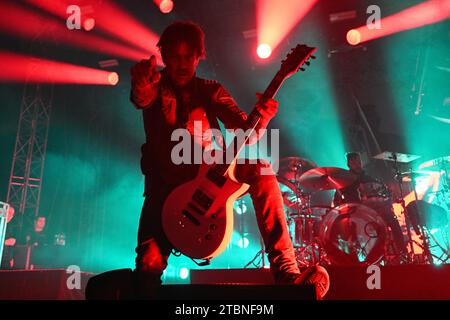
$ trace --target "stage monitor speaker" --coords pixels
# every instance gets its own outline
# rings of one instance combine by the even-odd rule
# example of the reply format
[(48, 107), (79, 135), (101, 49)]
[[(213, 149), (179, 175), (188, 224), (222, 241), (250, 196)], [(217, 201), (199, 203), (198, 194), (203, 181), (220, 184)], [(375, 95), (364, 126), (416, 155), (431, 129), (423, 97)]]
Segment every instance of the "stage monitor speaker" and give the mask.
[(117, 270), (114, 270), (99, 274), (90, 278), (86, 286), (85, 294), (86, 300), (128, 300), (134, 298), (133, 283), (133, 273), (131, 269), (121, 269)]
[[(252, 284), (205, 284), (171, 285), (152, 286), (151, 292), (145, 293), (146, 298), (153, 300), (316, 300), (316, 295), (314, 287), (309, 285), (300, 286), (296, 285), (253, 284)], [(87, 284), (85, 294), (87, 300), (120, 300), (139, 299), (143, 298), (135, 295), (134, 284), (135, 278), (132, 269), (120, 269), (107, 272), (91, 277)]]

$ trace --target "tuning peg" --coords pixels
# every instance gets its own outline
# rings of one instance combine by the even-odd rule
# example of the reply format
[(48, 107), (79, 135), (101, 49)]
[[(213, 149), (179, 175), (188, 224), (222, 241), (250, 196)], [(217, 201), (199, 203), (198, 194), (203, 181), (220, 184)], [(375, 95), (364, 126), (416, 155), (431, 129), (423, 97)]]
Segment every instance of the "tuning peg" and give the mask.
[(305, 61), (305, 64), (309, 66), (310, 64), (310, 62), (309, 61)]
[(305, 69), (304, 68), (300, 68), (301, 71), (305, 71)]
[(311, 58), (313, 59), (317, 59), (315, 58), (317, 57), (312, 55)]

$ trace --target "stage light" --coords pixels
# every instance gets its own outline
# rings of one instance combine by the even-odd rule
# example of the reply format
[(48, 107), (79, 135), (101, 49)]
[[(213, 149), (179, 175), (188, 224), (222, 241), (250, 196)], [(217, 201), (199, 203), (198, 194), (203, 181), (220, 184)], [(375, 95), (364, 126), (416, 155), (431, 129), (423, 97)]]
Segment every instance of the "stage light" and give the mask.
[(237, 214), (240, 215), (241, 215), (248, 211), (246, 210), (248, 209), (246, 204), (244, 200), (243, 199), (239, 199), (235, 201), (234, 205), (234, 209)]
[[(358, 40), (356, 44), (372, 40), (383, 37), (403, 31), (420, 27), (444, 20), (450, 17), (450, 0), (430, 0), (411, 7), (392, 15), (381, 19), (380, 24), (382, 28), (373, 28), (369, 29), (367, 25), (364, 25), (352, 30), (347, 33), (347, 40), (349, 43), (354, 45), (355, 40)], [(358, 31), (359, 36), (355, 35)]]
[(42, 83), (75, 84), (116, 85), (119, 79), (117, 73), (101, 70), (60, 62), (54, 61), (32, 56), (28, 56), (2, 51), (0, 51), (0, 82), (19, 82)]
[(112, 1), (105, 1), (102, 5), (101, 10), (96, 11), (96, 28), (100, 29), (121, 40), (147, 52), (146, 56), (142, 58), (149, 58), (152, 54), (156, 56), (158, 65), (162, 65), (162, 60), (156, 46), (159, 39), (159, 36), (138, 21), (131, 15), (117, 4)]
[(239, 247), (244, 249), (248, 247), (249, 243), (249, 241), (247, 237), (243, 236), (238, 240), (238, 245)]
[(154, 0), (154, 2), (158, 7), (161, 12), (165, 14), (170, 13), (173, 9), (174, 4), (172, 0)]
[(39, 218), (38, 216), (34, 222), (34, 231), (37, 233), (39, 233), (43, 231), (45, 227), (46, 223), (46, 217), (44, 217), (40, 216)]
[(117, 59), (109, 59), (105, 60), (102, 60), (98, 62), (98, 63), (101, 68), (105, 68), (119, 66), (119, 61), (118, 63)]
[(90, 31), (94, 29), (95, 25), (95, 19), (93, 18), (87, 18), (83, 23), (83, 27), (85, 31)]
[(187, 279), (189, 276), (189, 269), (188, 269), (184, 267), (180, 269), (179, 275), (181, 279)]
[(244, 204), (240, 204), (235, 207), (235, 210), (238, 215), (240, 215), (244, 214), (247, 210), (247, 206)]
[[(153, 32), (139, 22), (132, 16), (116, 4), (111, 1), (106, 1), (101, 4), (101, 8), (95, 9), (95, 28), (104, 32), (132, 46), (127, 48), (130, 51), (141, 52), (138, 57), (132, 59), (136, 61), (146, 58), (153, 54), (156, 55), (158, 65), (163, 66), (159, 51), (155, 48), (159, 37)], [(25, 0), (36, 6), (60, 18), (67, 19), (66, 8), (73, 3), (69, 0), (60, 0), (56, 3), (53, 1), (31, 0)], [(119, 43), (96, 37), (90, 35), (93, 39), (85, 39), (83, 43), (77, 39), (75, 44), (82, 47), (88, 46), (92, 43), (97, 48), (97, 52), (104, 52), (114, 45), (114, 50), (121, 52), (118, 47), (125, 47)], [(81, 8), (83, 14), (87, 15), (88, 19), (93, 17), (94, 10), (89, 11), (89, 5)], [(16, 21), (22, 23), (28, 19), (19, 17)], [(71, 35), (76, 37), (76, 33), (72, 32)], [(62, 25), (58, 20), (55, 24)], [(104, 45), (99, 42), (103, 41)], [(44, 19), (44, 22), (49, 19)], [(123, 54), (119, 57), (124, 57)], [(43, 24), (38, 28), (41, 28)]]
[(119, 75), (115, 72), (111, 72), (108, 76), (108, 80), (110, 84), (114, 86), (115, 85), (119, 82)]
[(357, 45), (360, 43), (361, 39), (361, 35), (359, 31), (354, 29), (353, 29), (347, 32), (346, 38), (348, 43), (352, 45)]
[(431, 233), (429, 234), (433, 234), (432, 235), (438, 232), (440, 230), (437, 228), (432, 228), (429, 232)]
[(264, 43), (259, 45), (258, 44), (257, 51), (257, 55), (262, 59), (266, 59), (270, 56), (272, 51), (270, 46), (268, 44)]
[(340, 21), (350, 20), (356, 18), (357, 15), (356, 10), (351, 10), (347, 11), (332, 13), (329, 16), (329, 20), (331, 23), (342, 22)]
[(35, 39), (38, 29), (40, 34), (40, 41), (54, 42), (95, 52), (123, 58), (134, 61), (138, 61), (148, 56), (148, 51), (128, 46), (90, 34), (76, 30), (69, 30), (64, 23), (55, 18), (47, 17), (25, 9), (10, 2), (0, 2), (0, 12), (8, 12), (9, 19), (0, 19), (0, 31), (16, 37), (21, 37), (27, 39)]
[(272, 52), (292, 29), (296, 26), (315, 4), (318, 0), (285, 0), (281, 1), (277, 0), (256, 0), (256, 7), (257, 33), (257, 40), (259, 44), (264, 43), (270, 45)]

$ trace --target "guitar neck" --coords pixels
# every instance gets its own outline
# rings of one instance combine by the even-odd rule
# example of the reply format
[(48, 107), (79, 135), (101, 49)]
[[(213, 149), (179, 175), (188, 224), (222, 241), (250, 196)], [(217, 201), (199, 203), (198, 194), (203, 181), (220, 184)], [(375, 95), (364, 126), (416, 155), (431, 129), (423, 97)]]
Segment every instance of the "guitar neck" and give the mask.
[[(239, 139), (235, 137), (230, 145), (226, 148), (225, 154), (229, 156), (225, 159), (231, 159), (230, 154), (233, 155), (233, 159), (236, 159), (242, 149), (247, 143), (250, 137), (254, 134), (260, 120), (261, 120), (261, 116), (255, 107), (250, 114), (247, 120), (247, 128), (246, 135), (244, 139)], [(282, 75), (280, 71), (278, 71), (260, 98), (258, 102), (273, 98), (276, 94), (278, 90), (281, 86), (286, 77)], [(228, 170), (231, 163), (226, 163), (220, 169), (220, 173), (225, 174)]]
[[(278, 90), (285, 79), (285, 76), (284, 76), (278, 71), (262, 95), (258, 102), (274, 98)], [(247, 121), (248, 125), (248, 127), (252, 129), (252, 134), (255, 129), (261, 118), (261, 116), (255, 107), (250, 114)]]
[[(284, 80), (292, 74), (300, 70), (304, 71), (304, 69), (300, 67), (304, 64), (309, 65), (311, 62), (307, 61), (311, 56), (314, 60), (316, 58), (312, 54), (317, 48), (299, 44), (294, 48), (291, 51), (282, 62), (281, 67), (275, 75), (262, 95), (257, 103), (261, 103), (274, 97), (281, 86)], [(254, 135), (259, 123), (261, 120), (261, 115), (254, 107), (247, 120), (247, 130), (244, 139), (235, 137), (232, 142), (225, 151), (226, 164), (218, 165), (217, 169), (220, 174), (225, 175), (230, 168), (231, 164), (237, 157), (242, 149), (247, 143), (250, 137)]]

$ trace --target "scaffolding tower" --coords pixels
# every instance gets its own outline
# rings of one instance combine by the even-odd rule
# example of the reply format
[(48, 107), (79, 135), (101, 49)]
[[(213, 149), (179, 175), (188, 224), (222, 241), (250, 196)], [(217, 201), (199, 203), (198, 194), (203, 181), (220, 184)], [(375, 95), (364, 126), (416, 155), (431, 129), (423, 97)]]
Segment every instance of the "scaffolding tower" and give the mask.
[[(39, 84), (26, 82), (24, 86), (24, 91), (22, 99), (18, 127), (13, 155), (6, 202), (16, 210), (17, 227), (17, 232), (16, 237), (17, 241), (28, 242), (35, 218), (39, 215), (39, 208), (46, 151), (50, 116), (53, 94), (53, 84)], [(29, 266), (29, 259), (27, 259), (26, 270)], [(30, 73), (35, 72), (31, 66)]]

